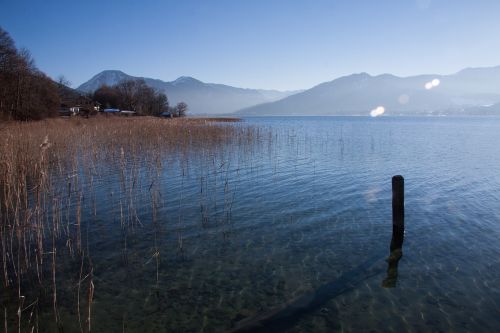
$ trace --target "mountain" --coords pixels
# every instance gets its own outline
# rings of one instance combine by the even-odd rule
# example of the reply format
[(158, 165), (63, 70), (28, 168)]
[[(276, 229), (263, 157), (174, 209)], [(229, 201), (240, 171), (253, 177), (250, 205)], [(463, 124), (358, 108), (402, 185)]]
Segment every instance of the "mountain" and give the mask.
[(128, 75), (121, 71), (115, 70), (105, 70), (91, 78), (91, 79), (77, 87), (77, 91), (78, 90), (85, 93), (93, 92), (103, 85), (111, 86), (125, 80), (134, 79), (134, 77)]
[(230, 113), (240, 109), (263, 103), (276, 101), (295, 93), (291, 91), (286, 92), (271, 90), (244, 89), (221, 84), (205, 83), (194, 78), (185, 76), (180, 77), (173, 81), (167, 82), (161, 80), (149, 78), (131, 76), (121, 71), (115, 70), (105, 70), (81, 85), (76, 89), (86, 93), (95, 91), (101, 86), (105, 84), (110, 86), (124, 80), (137, 79), (144, 79), (147, 85), (158, 90), (166, 94), (171, 105), (175, 104), (182, 101), (188, 104), (190, 114), (217, 114)]
[[(398, 115), (411, 114), (463, 114), (470, 111), (475, 107), (500, 103), (500, 66), (487, 68), (470, 68), (451, 75), (424, 75), (408, 77), (399, 77), (388, 74), (373, 76), (366, 73), (355, 74), (320, 84), (308, 90), (287, 97), (280, 100), (250, 107), (238, 111), (237, 115), (369, 115), (370, 111), (380, 106), (384, 107), (386, 114)], [(430, 84), (434, 79), (435, 85)]]
[(467, 108), (463, 110), (463, 114), (470, 115), (491, 115), (489, 116), (496, 115), (500, 115), (500, 103), (489, 105), (488, 105), (472, 107)]

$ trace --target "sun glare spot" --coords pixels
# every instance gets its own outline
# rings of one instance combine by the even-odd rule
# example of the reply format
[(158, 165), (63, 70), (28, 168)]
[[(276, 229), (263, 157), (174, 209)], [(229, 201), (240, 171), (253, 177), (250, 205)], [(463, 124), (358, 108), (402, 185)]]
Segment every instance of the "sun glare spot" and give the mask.
[(382, 106), (378, 106), (377, 108), (373, 109), (370, 113), (370, 114), (372, 117), (376, 117), (381, 115), (385, 113), (385, 108)]
[(403, 105), (407, 104), (408, 103), (410, 98), (409, 99), (409, 95), (405, 94), (403, 94), (398, 97), (398, 102)]
[(429, 90), (440, 85), (440, 80), (436, 78), (431, 81), (426, 83), (425, 85), (425, 89)]

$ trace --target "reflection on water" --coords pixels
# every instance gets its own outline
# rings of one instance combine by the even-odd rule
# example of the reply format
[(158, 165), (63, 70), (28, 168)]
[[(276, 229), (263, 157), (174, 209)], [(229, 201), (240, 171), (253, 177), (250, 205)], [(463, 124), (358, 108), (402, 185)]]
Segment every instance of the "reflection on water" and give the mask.
[[(371, 331), (413, 331), (496, 332), (500, 326), (500, 250), (497, 244), (500, 237), (500, 175), (497, 171), (500, 164), (500, 119), (472, 118), (456, 119), (390, 118), (376, 117), (252, 118), (245, 122), (269, 128), (273, 134), (257, 146), (243, 153), (232, 147), (223, 147), (213, 155), (200, 151), (189, 157), (189, 164), (173, 158), (163, 162), (159, 172), (147, 165), (138, 169), (136, 174), (124, 174), (125, 182), (111, 169), (92, 180), (96, 198), (82, 196), (81, 205), (83, 227), (82, 240), (92, 257), (94, 293), (92, 331), (97, 332), (221, 332), (235, 330), (265, 330), (294, 332)], [(78, 315), (85, 319), (85, 310), (74, 307), (78, 294), (74, 291), (82, 263), (68, 258), (58, 289), (59, 314), (65, 332), (79, 331)], [(391, 256), (386, 263), (388, 241), (391, 237), (391, 177), (398, 174), (405, 175), (406, 231), (404, 265), (399, 265), (404, 239), (391, 240)], [(38, 321), (42, 331), (55, 331), (50, 296)], [(88, 289), (88, 277), (81, 286)], [(127, 191), (129, 184), (138, 191)]]
[(398, 270), (399, 260), (401, 259), (402, 255), (402, 249), (397, 249), (392, 251), (388, 259), (387, 260), (388, 264), (387, 271), (387, 275), (383, 281), (382, 282), (382, 287), (387, 288), (395, 288), (397, 284), (398, 276)]

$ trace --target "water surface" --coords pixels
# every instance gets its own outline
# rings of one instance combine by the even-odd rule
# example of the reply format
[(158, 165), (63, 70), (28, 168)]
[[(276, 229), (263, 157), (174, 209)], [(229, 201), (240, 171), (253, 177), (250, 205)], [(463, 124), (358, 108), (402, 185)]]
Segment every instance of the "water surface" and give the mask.
[[(281, 322), (273, 330), (292, 332), (370, 331), (381, 332), (422, 331), (497, 332), (500, 328), (500, 173), (500, 118), (320, 117), (248, 118), (240, 126), (256, 125), (270, 132), (254, 148), (241, 151), (237, 145), (221, 147), (217, 153), (198, 151), (181, 161), (173, 157), (164, 161), (159, 173), (146, 165), (139, 168), (134, 199), (130, 201), (121, 189), (119, 174), (111, 171), (94, 182), (96, 200), (84, 199), (84, 219), (87, 224), (85, 243), (92, 258), (95, 289), (92, 330), (96, 332), (219, 332), (230, 331), (257, 316), (270, 316), (273, 311), (329, 285), (339, 289), (320, 302)], [(402, 258), (390, 289), (385, 283), (391, 230), (391, 177), (397, 174), (405, 176), (406, 232)], [(61, 317), (69, 331), (79, 329), (74, 320), (76, 311), (69, 306), (74, 285), (61, 292)], [(133, 213), (127, 203), (133, 201)]]

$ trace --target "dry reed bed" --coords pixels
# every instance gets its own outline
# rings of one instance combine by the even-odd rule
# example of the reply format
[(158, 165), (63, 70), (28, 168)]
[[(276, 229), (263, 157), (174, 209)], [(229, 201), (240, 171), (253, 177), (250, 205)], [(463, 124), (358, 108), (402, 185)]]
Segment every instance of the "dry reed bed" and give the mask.
[[(64, 253), (81, 260), (78, 284), (77, 312), (81, 331), (91, 330), (91, 308), (94, 291), (92, 264), (86, 253), (81, 234), (82, 198), (83, 194), (91, 196), (94, 179), (100, 177), (103, 163), (113, 165), (120, 176), (124, 202), (120, 201), (122, 225), (132, 223), (137, 215), (134, 202), (139, 180), (138, 170), (145, 163), (158, 173), (166, 156), (188, 159), (192, 154), (213, 155), (228, 145), (243, 147), (251, 146), (264, 135), (259, 128), (218, 123), (218, 119), (191, 118), (179, 119), (99, 117), (88, 119), (54, 119), (38, 122), (2, 124), (0, 128), (0, 219), (1, 279), (3, 295), (15, 293), (18, 304), (12, 305), (12, 297), (4, 297), (5, 328), (15, 322), (19, 331), (35, 329), (39, 326), (36, 322), (39, 299), (26, 299), (24, 285), (49, 285), (55, 322), (59, 322), (57, 290), (58, 261)], [(154, 192), (151, 201), (153, 214), (157, 205)], [(7, 315), (14, 306), (15, 320)], [(237, 119), (223, 119), (223, 122), (233, 122)], [(81, 293), (86, 293), (86, 297), (79, 298)], [(61, 238), (65, 246), (61, 248)]]

